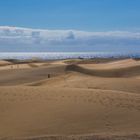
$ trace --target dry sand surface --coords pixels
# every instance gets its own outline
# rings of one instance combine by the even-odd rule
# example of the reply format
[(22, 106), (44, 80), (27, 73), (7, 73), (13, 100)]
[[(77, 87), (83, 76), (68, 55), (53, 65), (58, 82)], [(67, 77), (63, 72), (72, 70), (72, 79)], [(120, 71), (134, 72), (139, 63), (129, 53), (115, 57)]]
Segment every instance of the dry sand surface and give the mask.
[[(129, 59), (124, 60), (119, 60), (106, 62), (97, 64), (94, 60), (92, 64), (92, 60), (67, 60), (47, 62), (15, 63), (7, 61), (0, 61), (0, 140), (140, 140), (140, 61)], [(70, 61), (73, 63), (68, 63)]]

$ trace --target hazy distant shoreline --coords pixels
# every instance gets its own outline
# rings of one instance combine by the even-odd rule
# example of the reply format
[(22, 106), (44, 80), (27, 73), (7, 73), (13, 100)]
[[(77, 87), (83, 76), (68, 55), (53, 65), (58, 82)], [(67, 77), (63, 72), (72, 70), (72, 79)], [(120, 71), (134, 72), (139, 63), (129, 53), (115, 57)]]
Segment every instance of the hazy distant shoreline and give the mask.
[(78, 59), (76, 58), (84, 59), (101, 58), (140, 58), (140, 52), (0, 52), (0, 59), (20, 59), (18, 60), (30, 59), (35, 58), (47, 60), (53, 60), (70, 59)]

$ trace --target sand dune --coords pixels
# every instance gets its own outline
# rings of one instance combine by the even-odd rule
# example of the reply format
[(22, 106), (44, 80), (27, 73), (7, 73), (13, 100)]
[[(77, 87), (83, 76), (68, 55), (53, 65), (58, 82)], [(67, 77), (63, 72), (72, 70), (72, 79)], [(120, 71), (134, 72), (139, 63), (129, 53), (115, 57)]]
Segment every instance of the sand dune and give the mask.
[[(91, 64), (91, 59), (89, 65), (87, 60), (82, 63), (82, 59), (79, 64), (66, 64), (65, 61), (58, 61), (26, 64), (13, 64), (15, 68), (18, 65), (19, 65), (19, 68), (1, 69), (6, 66), (0, 66), (0, 136), (0, 140), (47, 140), (45, 139), (54, 140), (96, 140), (139, 140), (140, 138), (140, 79), (136, 78), (140, 76), (140, 66), (138, 61), (128, 59), (126, 60), (122, 60), (97, 64)], [(23, 68), (21, 65), (28, 66)], [(47, 77), (49, 73), (50, 77)]]
[(83, 67), (82, 67), (75, 65), (71, 65), (67, 66), (66, 70), (69, 71), (74, 71), (82, 73), (89, 75), (97, 76), (102, 77), (127, 77), (140, 75), (140, 65), (136, 66), (135, 66), (120, 68), (104, 69), (90, 69)]
[(51, 79), (47, 79), (38, 81), (36, 82), (28, 83), (25, 85), (34, 86), (38, 86), (55, 87), (59, 87), (63, 88), (67, 87), (69, 88), (90, 89), (94, 89), (111, 90), (122, 91), (134, 93), (140, 93), (140, 79), (134, 78), (110, 78), (98, 77), (86, 75), (79, 73), (72, 72), (67, 74), (55, 77)]
[(131, 67), (136, 66), (140, 66), (140, 61), (137, 61), (133, 59), (123, 59), (125, 60), (120, 60), (109, 62), (108, 62), (106, 66), (106, 63), (94, 64), (80, 64), (80, 66), (85, 67), (91, 69), (107, 69), (122, 68)]
[(0, 66), (4, 66), (12, 64), (12, 63), (5, 60), (0, 60)]
[(0, 71), (0, 77), (1, 75), (0, 81), (0, 85), (17, 85), (26, 83), (30, 83), (31, 82), (40, 80), (45, 79), (48, 77), (48, 74), (51, 74), (51, 77), (58, 76), (56, 75), (64, 74), (65, 72), (65, 66), (53, 65), (52, 66), (42, 67), (33, 67), (29, 69), (22, 68), (16, 69), (9, 69)]
[(9, 87), (9, 89), (5, 88), (0, 89), (2, 91), (0, 104), (1, 108), (1, 114), (0, 118), (1, 122), (0, 131), (0, 137), (8, 136), (6, 137), (15, 136), (32, 136), (48, 134), (56, 135), (60, 135), (67, 134), (67, 135), (74, 134), (85, 134), (94, 133), (96, 134), (101, 133), (101, 134), (108, 133), (106, 134), (115, 133), (128, 133), (139, 132), (140, 104), (140, 98), (139, 94), (132, 94), (127, 92), (109, 91), (90, 89), (84, 89), (66, 88), (60, 89), (58, 88), (54, 89), (42, 87), (43, 88), (23, 87)]
[[(135, 77), (135, 78), (140, 76), (140, 65), (136, 65), (138, 64), (132, 66), (128, 65), (125, 66), (127, 67), (120, 67), (109, 69), (98, 69), (94, 68), (90, 69), (88, 66), (86, 67), (87, 64), (85, 64), (84, 68), (83, 66), (73, 65), (67, 65), (62, 62), (59, 61), (57, 64), (57, 62), (53, 62), (50, 66), (50, 63), (49, 65), (41, 64), (43, 65), (31, 64), (19, 64), (19, 66), (15, 65), (14, 67), (17, 67), (14, 69), (15, 68), (5, 69), (0, 71), (0, 75), (1, 77), (0, 81), (0, 85), (14, 85), (35, 82), (35, 81), (37, 82), (40, 80), (46, 80), (49, 73), (53, 77), (66, 74), (67, 73), (73, 72), (77, 72), (83, 74), (90, 75), (88, 76), (106, 77), (106, 78), (110, 77), (114, 78), (131, 77)], [(108, 63), (105, 65), (112, 65), (112, 63)], [(25, 66), (20, 66), (23, 65)], [(28, 66), (29, 68), (26, 67)], [(100, 63), (99, 65), (101, 65)], [(2, 69), (2, 67), (0, 68)]]

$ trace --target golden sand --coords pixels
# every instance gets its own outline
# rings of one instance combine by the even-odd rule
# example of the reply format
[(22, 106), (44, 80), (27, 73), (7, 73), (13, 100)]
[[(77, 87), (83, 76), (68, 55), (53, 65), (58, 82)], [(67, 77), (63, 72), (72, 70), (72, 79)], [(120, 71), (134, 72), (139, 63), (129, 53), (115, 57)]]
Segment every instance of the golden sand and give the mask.
[(8, 62), (0, 66), (0, 139), (16, 140), (20, 139), (31, 140), (45, 140), (49, 139), (70, 140), (102, 140), (104, 137), (104, 140), (136, 140), (140, 139), (140, 72), (140, 62), (132, 59), (125, 59), (127, 60), (122, 60), (97, 64), (90, 61), (90, 63), (80, 60), (73, 60), (70, 64), (65, 61), (60, 61), (32, 63), (17, 64)]

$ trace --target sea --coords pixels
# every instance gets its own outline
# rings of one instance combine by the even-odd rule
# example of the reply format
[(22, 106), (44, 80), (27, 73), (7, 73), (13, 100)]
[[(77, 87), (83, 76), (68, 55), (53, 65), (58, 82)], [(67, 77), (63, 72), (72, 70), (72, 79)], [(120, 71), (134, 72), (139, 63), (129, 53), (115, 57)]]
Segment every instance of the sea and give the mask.
[(140, 52), (120, 52), (122, 53), (118, 52), (0, 52), (0, 59), (17, 59), (21, 60), (30, 59), (36, 59), (34, 58), (38, 59), (49, 60), (53, 60), (70, 59), (77, 59), (77, 58), (81, 59), (85, 59), (100, 58), (140, 58)]

